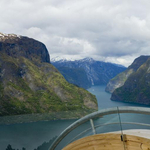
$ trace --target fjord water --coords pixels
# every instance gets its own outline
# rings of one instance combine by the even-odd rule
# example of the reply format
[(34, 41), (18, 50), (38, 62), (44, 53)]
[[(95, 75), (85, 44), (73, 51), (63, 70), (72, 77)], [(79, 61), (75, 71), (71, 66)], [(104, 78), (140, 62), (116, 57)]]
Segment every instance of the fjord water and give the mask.
[[(0, 125), (0, 149), (5, 150), (9, 143), (12, 147), (12, 148), (21, 150), (23, 146), (24, 147), (28, 150), (33, 150), (44, 143), (49, 141), (60, 134), (65, 128), (75, 121), (76, 120), (70, 119), (72, 120), (64, 120), (48, 121), (44, 121), (25, 123), (7, 125), (3, 124), (4, 125)], [(112, 101), (110, 99), (110, 94), (105, 92), (105, 85), (101, 86), (92, 86), (88, 91), (95, 95), (96, 95), (98, 103), (99, 110), (101, 109), (113, 107), (122, 106), (141, 106), (143, 105), (125, 103)], [(146, 118), (150, 116), (146, 117), (142, 115), (139, 115), (135, 117), (135, 114), (129, 114), (131, 115), (125, 114), (122, 115), (122, 121), (130, 120), (131, 121), (145, 122), (145, 120), (150, 120)], [(111, 115), (107, 116), (106, 117), (101, 119), (101, 122), (105, 123), (114, 122), (118, 121), (118, 117), (115, 113), (115, 115)], [(109, 126), (108, 128), (107, 126), (107, 131), (119, 130), (118, 127)], [(106, 127), (100, 127), (100, 129), (104, 132), (106, 131)], [(131, 128), (126, 126), (125, 126), (124, 129)], [(99, 119), (96, 123), (97, 124), (99, 123)], [(139, 127), (134, 127), (137, 128)]]
[(137, 104), (127, 103), (115, 101), (111, 101), (110, 99), (111, 95), (110, 93), (105, 92), (105, 89), (106, 85), (102, 85), (100, 86), (92, 86), (92, 87), (88, 89), (88, 91), (96, 96), (98, 104), (98, 109), (101, 110), (101, 109), (114, 107), (121, 106), (133, 106), (146, 107), (148, 106)]

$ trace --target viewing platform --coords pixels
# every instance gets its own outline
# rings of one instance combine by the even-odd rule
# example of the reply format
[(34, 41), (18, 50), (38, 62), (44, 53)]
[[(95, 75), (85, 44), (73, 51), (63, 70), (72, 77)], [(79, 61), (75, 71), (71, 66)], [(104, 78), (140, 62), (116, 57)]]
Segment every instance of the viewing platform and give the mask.
[(54, 142), (49, 149), (50, 150), (61, 150), (59, 149), (66, 150), (150, 150), (150, 108), (140, 107), (117, 107), (115, 108), (104, 109), (88, 115), (78, 120), (71, 125), (62, 132), (57, 138)]

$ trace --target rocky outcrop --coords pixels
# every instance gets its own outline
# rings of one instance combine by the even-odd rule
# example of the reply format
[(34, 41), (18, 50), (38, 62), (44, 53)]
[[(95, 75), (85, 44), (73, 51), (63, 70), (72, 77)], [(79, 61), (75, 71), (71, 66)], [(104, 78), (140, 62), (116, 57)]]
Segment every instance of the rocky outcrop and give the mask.
[(18, 36), (14, 34), (4, 34), (0, 33), (0, 52), (2, 52), (12, 57), (17, 58), (21, 57), (21, 56), (26, 58), (32, 61), (36, 60), (37, 59), (42, 62), (45, 62), (50, 63), (50, 59), (49, 54), (47, 50), (45, 45), (42, 43), (38, 41), (31, 38), (26, 37), (22, 36)]
[[(73, 116), (82, 116), (93, 111), (97, 110), (97, 102), (95, 96), (91, 94), (87, 91), (83, 89), (68, 83), (64, 78), (54, 66), (50, 64), (49, 54), (44, 44), (33, 39), (25, 37), (19, 37), (15, 35), (5, 35), (1, 34), (0, 41), (0, 116), (9, 115), (23, 114), (42, 113), (53, 113), (52, 118), (55, 118), (54, 112), (73, 111), (77, 112)], [(71, 116), (68, 117), (71, 118)]]
[(142, 64), (146, 62), (149, 57), (150, 56), (141, 56), (137, 58), (136, 58), (132, 64), (123, 72), (119, 74), (110, 80), (107, 85), (105, 91), (111, 93), (113, 93), (115, 90), (116, 89), (122, 86), (123, 86), (126, 81), (130, 76), (131, 75), (138, 70), (138, 69)]

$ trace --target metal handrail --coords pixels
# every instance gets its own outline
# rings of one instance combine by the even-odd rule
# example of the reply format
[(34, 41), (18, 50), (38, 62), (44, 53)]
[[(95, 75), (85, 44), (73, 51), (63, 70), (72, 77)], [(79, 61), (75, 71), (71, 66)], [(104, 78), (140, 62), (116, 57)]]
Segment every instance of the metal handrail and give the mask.
[[(92, 132), (92, 128), (89, 128), (85, 130), (84, 131), (77, 135), (71, 140), (65, 145), (67, 145), (72, 142), (80, 136), (85, 133), (91, 130)], [(150, 124), (139, 123), (133, 122), (121, 122), (122, 124), (126, 124), (135, 125), (146, 126), (150, 127)], [(116, 124), (119, 124), (119, 122), (114, 122), (112, 123), (107, 123), (94, 126), (96, 128), (98, 128), (104, 126)]]
[(131, 107), (125, 106), (127, 107), (121, 107), (109, 108), (101, 110), (98, 111), (90, 114), (78, 120), (65, 129), (56, 139), (53, 143), (49, 149), (50, 150), (55, 150), (55, 149), (57, 146), (62, 140), (67, 135), (73, 130), (82, 124), (90, 120), (91, 119), (92, 119), (100, 117), (107, 115), (113, 114), (117, 114), (119, 109), (119, 113), (132, 113), (143, 114), (150, 115), (150, 108), (140, 107)]

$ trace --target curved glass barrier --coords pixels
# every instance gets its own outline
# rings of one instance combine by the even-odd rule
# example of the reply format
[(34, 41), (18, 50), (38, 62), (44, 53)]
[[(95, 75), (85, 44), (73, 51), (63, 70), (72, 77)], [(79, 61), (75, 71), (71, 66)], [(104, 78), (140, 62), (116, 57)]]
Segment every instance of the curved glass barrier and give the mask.
[[(117, 108), (104, 109), (86, 116), (78, 120), (63, 131), (60, 135), (55, 141), (49, 149), (52, 150), (59, 150), (61, 149), (70, 143), (77, 140), (78, 139), (89, 136), (89, 135), (105, 133), (114, 132), (119, 133), (122, 138), (124, 134), (125, 133), (136, 134), (137, 136), (141, 134), (140, 132), (144, 129), (149, 130), (150, 128), (150, 119), (149, 121), (150, 110), (149, 108), (137, 107), (115, 107)], [(137, 129), (139, 130), (134, 130)], [(149, 137), (150, 139), (150, 134)]]

